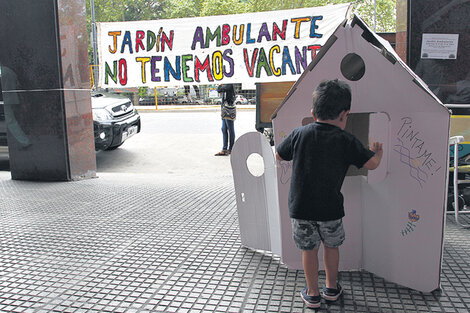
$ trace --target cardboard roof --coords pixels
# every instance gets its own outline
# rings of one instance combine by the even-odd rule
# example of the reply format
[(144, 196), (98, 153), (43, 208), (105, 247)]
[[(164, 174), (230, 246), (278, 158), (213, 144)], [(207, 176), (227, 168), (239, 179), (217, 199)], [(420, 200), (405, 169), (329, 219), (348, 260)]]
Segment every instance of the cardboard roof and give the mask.
[(354, 14), (351, 19), (345, 19), (337, 28), (317, 54), (312, 62), (308, 66), (301, 76), (292, 87), (272, 116), (273, 121), (277, 117), (278, 113), (289, 100), (293, 93), (295, 93), (298, 86), (323, 58), (327, 54), (329, 50), (338, 39), (338, 32), (341, 31), (341, 28), (358, 26), (362, 29), (362, 38), (379, 51), (384, 58), (384, 62), (387, 61), (394, 64), (397, 63), (401, 65), (404, 70), (408, 72), (416, 86), (423, 89), (428, 95), (435, 99), (437, 103), (440, 103), (442, 108), (448, 111), (448, 110), (428, 87), (426, 83), (407, 66), (398, 55), (388, 41), (387, 41), (373, 32), (361, 18), (356, 14)]

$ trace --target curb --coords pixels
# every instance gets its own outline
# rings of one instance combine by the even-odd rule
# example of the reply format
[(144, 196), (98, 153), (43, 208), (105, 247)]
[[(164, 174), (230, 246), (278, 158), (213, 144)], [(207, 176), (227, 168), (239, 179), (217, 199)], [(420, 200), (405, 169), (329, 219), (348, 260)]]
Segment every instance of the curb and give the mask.
[[(134, 106), (138, 112), (147, 113), (169, 112), (174, 111), (205, 111), (218, 110), (220, 107), (220, 105), (202, 105), (184, 106), (162, 105), (158, 106), (158, 110), (153, 106)], [(237, 110), (255, 110), (257, 106), (253, 105), (241, 105), (237, 106)]]

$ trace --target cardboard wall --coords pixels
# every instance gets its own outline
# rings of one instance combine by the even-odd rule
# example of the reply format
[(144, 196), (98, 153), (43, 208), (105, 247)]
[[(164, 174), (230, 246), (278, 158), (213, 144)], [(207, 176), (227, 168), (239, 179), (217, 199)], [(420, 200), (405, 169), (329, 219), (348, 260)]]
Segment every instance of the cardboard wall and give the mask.
[[(346, 178), (343, 188), (346, 216), (344, 220), (348, 239), (341, 248), (341, 270), (363, 268), (389, 280), (422, 291), (430, 291), (439, 287), (440, 264), (442, 253), (444, 210), (446, 194), (447, 157), (449, 128), (449, 112), (419, 82), (404, 64), (384, 55), (384, 50), (363, 38), (364, 29), (357, 24), (353, 27), (340, 27), (334, 34), (336, 41), (310, 71), (306, 71), (303, 76), (294, 86), (293, 91), (285, 101), (273, 121), (276, 146), (295, 128), (301, 125), (301, 119), (309, 115), (312, 90), (323, 80), (338, 78), (346, 81), (351, 85), (353, 97), (351, 113), (381, 113), (375, 115), (369, 126), (369, 137), (384, 143), (384, 158), (379, 168), (367, 180), (359, 176)], [(287, 205), (289, 165), (279, 162), (278, 168), (279, 206), (281, 214), (282, 259), (289, 267), (300, 268), (299, 254), (292, 240)], [(354, 253), (362, 247), (361, 258)], [(353, 65), (348, 73), (348, 62)]]
[[(281, 242), (280, 233), (279, 210), (277, 199), (277, 183), (274, 154), (271, 147), (265, 137), (258, 132), (251, 132), (245, 134), (238, 138), (233, 148), (231, 155), (231, 162), (233, 173), (236, 196), (237, 209), (240, 227), (242, 245), (255, 249), (267, 250), (279, 255), (281, 254)], [(250, 170), (247, 161), (253, 154), (261, 156), (263, 160), (262, 170), (257, 169), (260, 176), (255, 176)]]

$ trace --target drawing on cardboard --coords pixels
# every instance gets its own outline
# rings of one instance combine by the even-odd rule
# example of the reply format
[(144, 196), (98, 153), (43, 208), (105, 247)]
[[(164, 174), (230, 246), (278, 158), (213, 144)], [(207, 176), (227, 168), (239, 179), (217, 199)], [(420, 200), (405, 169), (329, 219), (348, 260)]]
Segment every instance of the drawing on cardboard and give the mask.
[(399, 143), (394, 146), (393, 150), (399, 154), (401, 162), (409, 167), (409, 173), (410, 177), (417, 181), (422, 188), (428, 177), (427, 173), (423, 171), (420, 167), (421, 166), (420, 162), (415, 159), (411, 157), (411, 153), (409, 149), (405, 146), (403, 140), (397, 138)]
[(409, 219), (406, 225), (401, 231), (402, 236), (404, 236), (411, 232), (416, 228), (418, 220), (420, 219), (420, 217), (416, 212), (416, 210), (412, 209), (408, 214), (408, 219)]

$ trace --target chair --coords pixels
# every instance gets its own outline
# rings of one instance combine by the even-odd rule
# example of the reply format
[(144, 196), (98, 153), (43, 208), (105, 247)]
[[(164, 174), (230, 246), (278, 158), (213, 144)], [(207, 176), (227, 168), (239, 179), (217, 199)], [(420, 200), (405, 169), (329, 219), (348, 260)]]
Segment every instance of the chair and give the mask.
[[(470, 165), (463, 165), (459, 166), (459, 151), (458, 147), (459, 143), (464, 141), (464, 136), (453, 136), (455, 137), (450, 137), (449, 144), (454, 146), (454, 156), (453, 160), (454, 162), (453, 166), (449, 168), (449, 171), (453, 172), (453, 183), (452, 190), (450, 190), (453, 194), (453, 200), (455, 219), (457, 223), (461, 226), (465, 228), (470, 228), (470, 224), (462, 223), (459, 219), (459, 214), (466, 214), (470, 213), (469, 208), (466, 203), (465, 198), (463, 195), (463, 192), (466, 187), (470, 186), (470, 180), (463, 179), (459, 179), (459, 173), (470, 173)], [(460, 211), (460, 206), (462, 206), (462, 211)], [(453, 212), (446, 212), (451, 214)]]

